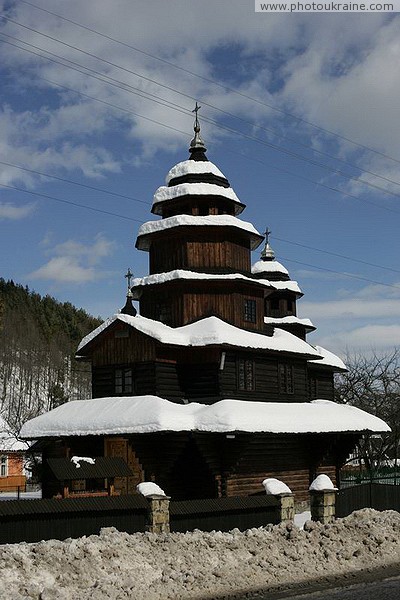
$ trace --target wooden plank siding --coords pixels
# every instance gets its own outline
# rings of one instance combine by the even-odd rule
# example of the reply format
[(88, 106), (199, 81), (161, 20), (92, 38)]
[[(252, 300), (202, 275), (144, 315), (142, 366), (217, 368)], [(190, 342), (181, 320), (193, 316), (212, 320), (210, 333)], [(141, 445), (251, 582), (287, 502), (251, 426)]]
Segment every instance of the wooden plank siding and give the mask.
[(206, 233), (204, 227), (178, 227), (178, 231), (167, 230), (153, 236), (149, 252), (150, 274), (166, 272), (177, 269), (199, 270), (209, 272), (234, 272), (251, 273), (251, 253), (248, 233), (235, 230), (221, 231), (221, 227), (206, 227)]
[[(106, 331), (93, 342), (93, 347), (91, 354), (92, 367), (95, 367), (120, 364), (129, 364), (135, 362), (141, 362), (150, 361), (155, 359), (155, 341), (125, 324), (116, 320), (110, 328)], [(122, 334), (119, 332), (123, 332), (127, 337), (117, 337)]]
[[(252, 331), (265, 332), (263, 307), (265, 291), (260, 287), (238, 281), (215, 281), (211, 280), (197, 281), (191, 281), (189, 287), (187, 282), (175, 280), (155, 287), (143, 288), (140, 300), (140, 309), (141, 315), (154, 320), (160, 320), (173, 327), (178, 327), (209, 316), (216, 316), (238, 327)], [(245, 320), (244, 306), (245, 300), (251, 300), (255, 302), (255, 322)]]

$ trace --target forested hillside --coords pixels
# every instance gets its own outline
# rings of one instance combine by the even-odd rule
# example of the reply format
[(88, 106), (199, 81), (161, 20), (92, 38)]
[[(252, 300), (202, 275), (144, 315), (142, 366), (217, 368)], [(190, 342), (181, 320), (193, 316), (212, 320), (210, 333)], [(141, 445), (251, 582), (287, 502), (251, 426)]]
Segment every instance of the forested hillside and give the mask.
[(18, 433), (21, 426), (26, 420), (68, 401), (90, 397), (90, 373), (88, 365), (75, 361), (74, 356), (79, 340), (90, 331), (99, 325), (101, 321), (68, 303), (61, 303), (49, 296), (42, 297), (28, 288), (0, 278), (0, 407), (1, 415), (8, 422), (13, 433)]

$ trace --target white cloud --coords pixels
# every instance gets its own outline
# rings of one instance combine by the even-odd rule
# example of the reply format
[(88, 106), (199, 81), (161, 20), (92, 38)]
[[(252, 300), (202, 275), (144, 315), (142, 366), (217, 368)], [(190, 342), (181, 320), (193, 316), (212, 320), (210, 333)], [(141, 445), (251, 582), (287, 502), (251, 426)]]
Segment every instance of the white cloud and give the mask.
[(85, 244), (71, 239), (57, 245), (46, 252), (53, 255), (46, 264), (31, 273), (28, 277), (33, 280), (49, 280), (56, 283), (81, 284), (95, 281), (110, 274), (106, 271), (102, 270), (98, 266), (102, 259), (112, 254), (114, 247), (114, 242), (106, 239), (103, 235), (99, 234), (95, 239), (93, 244)]
[(347, 351), (353, 352), (358, 351), (367, 353), (372, 351), (382, 352), (396, 347), (400, 347), (400, 325), (396, 324), (390, 325), (376, 325), (372, 324), (341, 331), (319, 338), (318, 343), (325, 347), (332, 349), (344, 357)]
[(20, 206), (15, 205), (14, 203), (10, 203), (0, 202), (0, 220), (6, 220), (4, 219), (12, 220), (16, 220), (23, 219), (31, 215), (34, 210), (35, 210), (36, 204), (33, 203)]

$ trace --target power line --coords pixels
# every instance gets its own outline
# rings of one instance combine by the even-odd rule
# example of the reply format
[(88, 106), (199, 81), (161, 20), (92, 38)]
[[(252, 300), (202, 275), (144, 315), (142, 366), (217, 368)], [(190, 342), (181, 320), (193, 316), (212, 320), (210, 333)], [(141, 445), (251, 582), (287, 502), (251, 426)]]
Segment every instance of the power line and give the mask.
[[(267, 163), (257, 158), (251, 158), (245, 154), (233, 151), (228, 148), (225, 151), (242, 157), (253, 162), (258, 162), (269, 167), (294, 177), (299, 178), (339, 194), (353, 198), (364, 203), (367, 203), (380, 209), (395, 213), (400, 213), (400, 211), (378, 204), (364, 198), (360, 200), (360, 197), (345, 191), (312, 179), (277, 166), (270, 162)], [(150, 118), (133, 111), (84, 93), (53, 81), (37, 76), (36, 79), (41, 79), (59, 87), (80, 95), (84, 97), (138, 117), (171, 130), (187, 137), (186, 133), (176, 128)], [(65, 65), (61, 62), (37, 53), (7, 41), (1, 40), (5, 43), (9, 44), (17, 48), (49, 61), (53, 62), (82, 73), (79, 69)], [(95, 77), (101, 81), (102, 79)]]
[[(235, 135), (240, 135), (250, 140), (255, 141), (282, 153), (302, 161), (308, 162), (313, 165), (330, 171), (334, 174), (345, 177), (358, 184), (363, 184), (388, 194), (400, 197), (400, 194), (391, 191), (364, 180), (356, 178), (350, 174), (313, 160), (303, 156), (283, 147), (244, 133), (234, 128), (223, 126), (213, 120), (204, 118), (203, 120), (212, 124)], [(98, 56), (59, 39), (22, 24), (8, 17), (2, 17), (10, 22), (35, 33), (86, 55), (97, 60), (143, 79), (194, 101), (194, 97), (165, 84)], [(78, 66), (98, 75), (100, 74), (103, 80), (108, 79), (122, 85), (136, 91), (132, 93), (151, 100), (163, 106), (167, 106), (171, 109), (188, 114), (187, 109), (165, 99), (161, 99), (157, 96), (148, 92), (138, 91), (135, 87), (100, 73), (94, 70), (39, 47), (14, 37), (7, 34), (1, 34), (45, 52), (51, 55)], [(400, 185), (400, 183), (391, 179), (353, 164), (324, 152), (314, 149), (318, 153), (330, 157), (362, 172), (367, 173), (394, 185)], [(212, 105), (202, 100), (203, 104), (213, 109), (243, 121), (252, 125), (251, 123), (233, 114)], [(259, 129), (271, 130), (258, 126)], [(300, 143), (299, 145), (307, 147), (306, 145)], [(296, 143), (299, 142), (287, 138)]]
[(210, 78), (208, 78), (148, 52), (89, 27), (43, 8), (24, 0), (19, 1), (74, 25), (116, 43), (133, 50), (143, 55), (168, 65), (176, 69), (207, 82), (229, 92), (233, 93), (264, 106), (268, 108), (295, 119), (329, 135), (336, 137), (368, 151), (379, 155), (395, 162), (400, 162), (400, 160), (339, 134), (317, 125), (294, 114), (255, 98)]
[(125, 220), (133, 221), (142, 224), (143, 221), (123, 215), (100, 209), (92, 207), (88, 205), (83, 204), (58, 198), (53, 196), (16, 187), (0, 183), (1, 187), (13, 190), (32, 195), (55, 201), (61, 203), (74, 206), (79, 208), (83, 208), (91, 211), (100, 213), (115, 217), (121, 218)]
[(300, 247), (315, 251), (329, 255), (355, 262), (369, 266), (375, 267), (381, 269), (392, 271), (400, 274), (400, 270), (389, 267), (383, 266), (385, 265), (380, 265), (352, 257), (314, 247), (303, 244), (296, 242), (291, 241), (271, 235), (275, 240), (283, 242)]
[[(103, 214), (143, 224), (144, 221), (109, 211), (96, 208), (83, 204), (62, 199), (50, 195), (23, 189), (16, 186), (12, 186), (0, 183), (1, 187), (40, 197), (46, 199), (73, 206), (78, 208), (82, 208)], [(342, 275), (350, 278), (354, 278), (360, 280), (379, 285), (400, 289), (400, 286), (379, 282), (364, 277), (337, 271), (322, 267), (317, 266), (287, 258), (281, 257), (284, 261), (291, 262), (325, 271)], [(370, 265), (372, 264), (355, 259), (351, 259), (348, 257), (313, 248), (311, 249), (331, 254), (340, 257)], [(396, 270), (379, 265), (371, 265), (382, 269)], [(302, 246), (303, 245), (292, 242), (296, 245)], [(279, 239), (276, 236), (274, 239)]]
[(143, 200), (133, 197), (90, 185), (81, 183), (76, 181), (64, 178), (46, 173), (36, 170), (27, 168), (22, 166), (0, 160), (0, 164), (25, 171), (30, 173), (42, 176), (53, 179), (70, 184), (92, 190), (124, 199), (126, 199), (145, 204), (145, 205), (149, 205), (149, 203)]
[(394, 288), (400, 290), (400, 286), (395, 285), (386, 283), (380, 282), (375, 281), (368, 278), (334, 270), (318, 266), (291, 259), (280, 257), (284, 261), (290, 262), (320, 270), (336, 274), (350, 278), (356, 279), (367, 282), (382, 286)]

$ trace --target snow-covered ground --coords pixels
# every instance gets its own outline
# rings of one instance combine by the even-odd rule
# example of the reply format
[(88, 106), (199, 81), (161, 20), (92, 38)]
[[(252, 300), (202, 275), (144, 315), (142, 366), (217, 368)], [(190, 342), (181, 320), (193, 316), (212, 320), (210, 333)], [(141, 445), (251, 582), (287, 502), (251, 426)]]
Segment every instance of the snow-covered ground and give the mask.
[(225, 533), (217, 532), (208, 533), (197, 531), (185, 534), (125, 534), (111, 528), (104, 529), (99, 535), (61, 541), (54, 540), (32, 544), (24, 543), (0, 546), (0, 598), (14, 600), (30, 599), (51, 600), (119, 599), (152, 600), (203, 598), (211, 599), (230, 594), (254, 590), (276, 589), (276, 586), (328, 576), (338, 576), (354, 571), (384, 566), (400, 561), (400, 513), (389, 511), (380, 513), (371, 509), (365, 509), (327, 526), (306, 521), (303, 531), (293, 524), (273, 526), (241, 532), (237, 530)]

